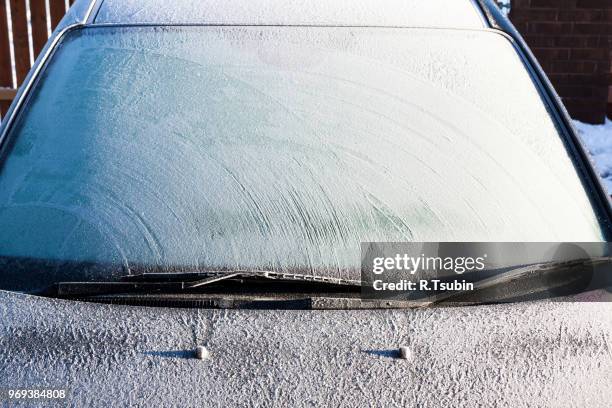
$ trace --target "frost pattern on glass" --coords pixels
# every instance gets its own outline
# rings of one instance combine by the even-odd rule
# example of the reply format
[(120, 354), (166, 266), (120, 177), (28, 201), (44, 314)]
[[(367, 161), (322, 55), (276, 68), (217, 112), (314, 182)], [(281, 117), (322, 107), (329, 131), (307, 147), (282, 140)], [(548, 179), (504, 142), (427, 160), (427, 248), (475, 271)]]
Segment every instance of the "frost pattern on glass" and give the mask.
[(508, 40), (494, 33), (396, 29), (282, 28), (214, 28), (171, 29), (137, 28), (92, 28), (71, 32), (56, 55), (30, 105), (12, 135), (14, 143), (0, 175), (0, 255), (111, 263), (295, 270), (343, 276), (358, 273), (360, 241), (597, 241), (603, 239), (594, 212), (544, 105)]
[(96, 23), (155, 23), (159, 24), (178, 23), (296, 25), (344, 25), (434, 27), (481, 28), (485, 27), (483, 18), (472, 0), (386, 0), (382, 2), (377, 0), (198, 0), (104, 0), (96, 19)]

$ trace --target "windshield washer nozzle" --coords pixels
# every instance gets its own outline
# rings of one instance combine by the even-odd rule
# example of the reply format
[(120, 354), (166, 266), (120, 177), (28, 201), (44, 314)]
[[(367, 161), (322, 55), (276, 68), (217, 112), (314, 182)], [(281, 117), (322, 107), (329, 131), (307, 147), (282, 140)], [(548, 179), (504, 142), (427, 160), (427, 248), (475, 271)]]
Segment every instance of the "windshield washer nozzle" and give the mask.
[(412, 355), (412, 353), (409, 347), (407, 346), (401, 346), (399, 349), (399, 355), (401, 359), (407, 360), (411, 359)]
[(197, 346), (195, 350), (195, 355), (197, 359), (202, 360), (208, 359), (210, 355), (209, 351), (203, 346)]

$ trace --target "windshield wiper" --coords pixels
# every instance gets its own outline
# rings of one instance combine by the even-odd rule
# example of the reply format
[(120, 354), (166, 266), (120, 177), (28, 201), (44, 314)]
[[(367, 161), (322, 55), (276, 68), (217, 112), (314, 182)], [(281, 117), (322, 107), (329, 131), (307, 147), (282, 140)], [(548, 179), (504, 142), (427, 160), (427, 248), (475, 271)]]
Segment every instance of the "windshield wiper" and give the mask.
[[(511, 269), (498, 273), (491, 277), (475, 281), (473, 289), (467, 289), (442, 293), (426, 298), (419, 302), (419, 307), (427, 307), (437, 304), (455, 301), (461, 299), (458, 303), (476, 304), (481, 303), (490, 303), (528, 297), (532, 295), (535, 300), (538, 291), (543, 292), (552, 291), (561, 296), (577, 293), (587, 285), (594, 290), (612, 285), (612, 271), (608, 268), (602, 273), (598, 273), (598, 267), (612, 264), (612, 257), (600, 257), (602, 258), (584, 259), (561, 262), (551, 262), (529, 265)], [(506, 299), (501, 299), (496, 296), (501, 294)], [(491, 292), (489, 298), (484, 292)], [(519, 286), (518, 290), (510, 285)]]
[(359, 293), (362, 281), (322, 276), (266, 271), (236, 271), (216, 271), (165, 273), (147, 273), (122, 276), (119, 281), (99, 282), (59, 282), (53, 285), (41, 294), (48, 296), (64, 297), (106, 295), (124, 293), (198, 293), (215, 291), (219, 293), (231, 292), (236, 293), (250, 293), (257, 291), (268, 293), (274, 293), (280, 291), (310, 293)]
[[(473, 304), (528, 300), (525, 296), (539, 291), (543, 293), (555, 287), (569, 287), (571, 293), (578, 293), (576, 285), (588, 284), (590, 289), (612, 286), (612, 275), (609, 266), (612, 262), (612, 257), (564, 262), (550, 262), (488, 272), (487, 278), (474, 280), (474, 289), (446, 292), (419, 299), (364, 299), (360, 297), (363, 281), (321, 276), (267, 271), (206, 271), (167, 273), (147, 273), (121, 276), (119, 281), (97, 282), (58, 282), (39, 295), (70, 299), (109, 303), (178, 307), (257, 308), (346, 309), (407, 308), (431, 306), (443, 303)], [(603, 265), (605, 274), (597, 269)]]

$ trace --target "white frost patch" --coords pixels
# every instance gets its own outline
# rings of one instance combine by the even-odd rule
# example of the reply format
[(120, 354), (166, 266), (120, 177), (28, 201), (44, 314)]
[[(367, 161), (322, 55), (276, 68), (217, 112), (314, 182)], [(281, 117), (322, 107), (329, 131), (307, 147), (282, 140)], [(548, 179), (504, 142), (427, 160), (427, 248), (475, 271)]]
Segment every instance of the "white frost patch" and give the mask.
[(594, 160), (596, 167), (603, 180), (608, 192), (612, 193), (612, 120), (607, 119), (604, 125), (592, 125), (583, 123), (575, 120), (574, 124), (578, 132), (580, 137)]

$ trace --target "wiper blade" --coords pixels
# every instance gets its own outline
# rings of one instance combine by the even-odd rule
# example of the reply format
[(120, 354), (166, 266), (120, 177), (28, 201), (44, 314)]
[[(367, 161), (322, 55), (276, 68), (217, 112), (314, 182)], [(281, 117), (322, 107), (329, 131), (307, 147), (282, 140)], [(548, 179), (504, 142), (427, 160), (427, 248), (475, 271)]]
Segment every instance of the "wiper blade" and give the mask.
[(55, 297), (88, 296), (103, 294), (130, 293), (144, 293), (163, 292), (167, 293), (185, 291), (185, 282), (166, 282), (162, 283), (154, 282), (101, 282), (93, 281), (91, 282), (59, 282), (52, 285), (41, 292), (33, 293), (37, 295)]
[[(566, 271), (567, 272), (579, 272), (572, 274), (559, 276), (559, 280), (556, 284), (561, 285), (578, 281), (585, 276), (579, 273), (585, 271), (585, 268), (591, 268), (612, 263), (612, 257), (599, 257), (601, 258), (584, 259), (560, 262), (552, 262), (529, 265), (507, 270), (491, 277), (474, 282), (474, 289), (470, 289), (441, 293), (425, 299), (419, 302), (419, 307), (426, 307), (441, 303), (450, 301), (468, 295), (477, 295), (489, 289), (493, 289), (503, 285), (518, 282), (532, 278), (540, 278), (544, 276), (549, 276), (554, 277), (555, 273)], [(593, 288), (604, 287), (609, 284), (612, 277), (608, 275), (594, 283)]]
[(118, 282), (58, 282), (42, 294), (50, 296), (92, 296), (106, 294), (129, 293), (177, 293), (193, 291), (197, 292), (215, 289), (222, 292), (224, 286), (233, 286), (234, 290), (241, 292), (250, 292), (254, 287), (268, 292), (274, 289), (319, 293), (317, 292), (358, 292), (361, 287), (361, 281), (330, 277), (267, 271), (206, 271), (202, 272), (158, 273), (146, 273), (134, 275), (123, 275)]

